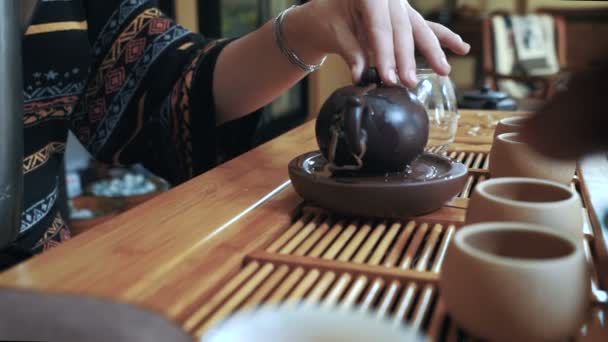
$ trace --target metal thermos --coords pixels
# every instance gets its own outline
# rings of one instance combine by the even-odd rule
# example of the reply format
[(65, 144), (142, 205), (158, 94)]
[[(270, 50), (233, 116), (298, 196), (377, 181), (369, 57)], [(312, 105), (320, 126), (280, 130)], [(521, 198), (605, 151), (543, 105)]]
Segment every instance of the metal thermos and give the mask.
[(0, 7), (0, 250), (13, 242), (20, 230), (21, 214), (23, 199), (23, 174), (22, 170), (24, 137), (23, 112), (22, 47), (23, 27), (20, 0), (0, 0)]

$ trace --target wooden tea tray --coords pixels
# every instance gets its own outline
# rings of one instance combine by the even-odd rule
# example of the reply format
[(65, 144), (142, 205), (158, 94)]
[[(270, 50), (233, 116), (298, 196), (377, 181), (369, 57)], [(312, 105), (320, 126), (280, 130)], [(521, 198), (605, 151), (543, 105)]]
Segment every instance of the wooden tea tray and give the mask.
[[(467, 165), (471, 173), (460, 195), (439, 210), (428, 215), (399, 221), (338, 216), (302, 202), (290, 185), (286, 166), (293, 157), (316, 148), (312, 121), (270, 142), (77, 237), (59, 248), (50, 251), (0, 275), (0, 286), (33, 289), (46, 292), (77, 293), (141, 305), (178, 323), (195, 338), (234, 312), (267, 303), (292, 303), (301, 301), (364, 310), (425, 332), (434, 340), (456, 341), (466, 337), (445, 312), (436, 284), (446, 249), (454, 233), (463, 223), (469, 198), (477, 183), (487, 178), (488, 155), (494, 125), (497, 119), (524, 113), (475, 111), (462, 111), (457, 140), (446, 155)], [(604, 313), (596, 309), (588, 326), (601, 327)], [(588, 225), (585, 229), (590, 246), (596, 246), (593, 231)], [(571, 185), (584, 190), (585, 183)]]
[[(449, 243), (456, 230), (462, 226), (469, 197), (476, 184), (488, 178), (489, 155), (484, 152), (450, 151), (446, 155), (467, 165), (471, 172), (463, 191), (443, 209), (427, 216), (401, 221), (338, 216), (303, 202), (296, 210), (293, 222), (264, 246), (247, 254), (241, 267), (226, 277), (226, 281), (211, 290), (201, 306), (184, 321), (184, 327), (196, 336), (200, 336), (231, 314), (241, 310), (248, 310), (263, 305), (285, 305), (294, 304), (332, 306), (347, 309), (370, 311), (379, 319), (389, 319), (396, 324), (403, 324), (421, 331), (434, 341), (452, 341), (472, 339), (451, 320), (441, 300), (437, 285), (438, 278)], [(589, 326), (604, 327), (604, 311), (594, 307)], [(587, 252), (593, 240), (591, 229), (586, 226)], [(578, 339), (584, 341), (588, 326), (584, 326)], [(598, 289), (598, 280), (593, 278), (593, 286)], [(570, 186), (577, 188), (576, 178)]]
[(596, 262), (599, 272), (600, 282), (603, 288), (608, 288), (608, 154), (600, 154), (585, 158), (579, 162), (578, 169), (578, 173), (582, 185), (580, 188), (589, 213), (590, 225), (594, 239), (592, 242), (592, 247), (596, 255)]

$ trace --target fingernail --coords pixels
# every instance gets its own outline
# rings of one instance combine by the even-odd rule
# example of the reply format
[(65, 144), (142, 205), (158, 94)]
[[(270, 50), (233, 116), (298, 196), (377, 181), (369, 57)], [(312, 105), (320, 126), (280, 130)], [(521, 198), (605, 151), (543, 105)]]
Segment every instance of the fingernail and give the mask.
[(413, 84), (416, 84), (417, 82), (417, 78), (416, 71), (414, 69), (410, 69), (408, 73), (408, 77), (409, 81)]
[(450, 66), (446, 58), (447, 57), (442, 57), (441, 62), (445, 68), (446, 67), (449, 68)]
[(389, 74), (389, 77), (391, 81), (393, 84), (397, 84), (398, 80), (397, 74), (396, 73), (394, 69), (392, 69)]
[(356, 82), (357, 83), (361, 81), (362, 75), (364, 68), (363, 64), (355, 62), (351, 67), (351, 71), (353, 76), (353, 78)]
[(446, 58), (444, 56), (441, 60), (441, 63), (446, 70), (446, 73), (449, 73), (451, 71), (451, 67)]
[(352, 67), (351, 70), (351, 74), (354, 82), (357, 83), (360, 81), (361, 76), (356, 67)]

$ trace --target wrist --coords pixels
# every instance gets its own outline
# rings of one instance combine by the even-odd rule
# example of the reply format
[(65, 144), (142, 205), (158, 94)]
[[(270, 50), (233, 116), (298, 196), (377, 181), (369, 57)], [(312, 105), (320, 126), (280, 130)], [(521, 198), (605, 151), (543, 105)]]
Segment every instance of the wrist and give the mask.
[(318, 38), (315, 27), (318, 26), (317, 21), (311, 10), (310, 3), (295, 7), (285, 15), (283, 23), (283, 33), (286, 43), (293, 52), (298, 55), (303, 62), (312, 65), (316, 65), (320, 63), (327, 54), (315, 44)]

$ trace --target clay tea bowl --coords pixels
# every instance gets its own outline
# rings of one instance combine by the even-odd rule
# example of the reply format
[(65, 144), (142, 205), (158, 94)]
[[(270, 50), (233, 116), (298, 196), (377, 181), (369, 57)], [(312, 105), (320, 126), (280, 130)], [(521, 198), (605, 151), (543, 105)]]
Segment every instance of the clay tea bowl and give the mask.
[(490, 154), (489, 172), (493, 178), (502, 177), (522, 177), (537, 178), (551, 180), (564, 184), (569, 184), (572, 180), (575, 173), (576, 165), (576, 160), (565, 160), (567, 161), (553, 159), (540, 154), (530, 148), (522, 139), (519, 133), (516, 132), (512, 133), (504, 133), (496, 136), (494, 140)]
[(500, 134), (509, 133), (518, 133), (524, 125), (528, 118), (525, 116), (514, 116), (512, 117), (504, 118), (498, 121), (497, 125), (494, 132), (494, 138)]
[(583, 248), (578, 239), (552, 227), (516, 222), (492, 222), (464, 226), (456, 233), (447, 253), (439, 281), (443, 301), (448, 312), (461, 327), (473, 336), (491, 341), (560, 341), (576, 335), (586, 317), (590, 303), (590, 281)]
[(582, 202), (579, 195), (569, 187), (553, 181), (530, 178), (494, 178), (482, 182), (477, 185), (470, 199), (466, 217), (466, 224), (471, 224), (487, 222), (514, 221), (544, 225), (571, 235), (582, 241), (583, 231)]

